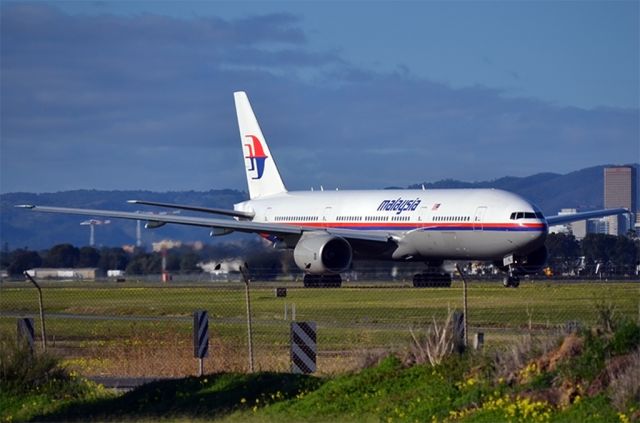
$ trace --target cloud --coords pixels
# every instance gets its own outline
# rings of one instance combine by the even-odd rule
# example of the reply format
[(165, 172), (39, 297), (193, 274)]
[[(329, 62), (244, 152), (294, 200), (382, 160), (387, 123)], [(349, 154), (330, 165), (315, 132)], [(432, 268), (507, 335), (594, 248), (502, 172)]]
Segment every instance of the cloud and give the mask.
[(1, 75), (2, 191), (52, 191), (70, 188), (208, 189), (215, 187), (245, 188), (232, 92), (246, 89), (282, 173), (291, 189), (313, 186), (371, 188), (444, 178), (477, 179), (551, 171), (562, 172), (606, 162), (627, 162), (634, 151), (637, 159), (638, 109), (567, 109), (528, 98), (506, 98), (503, 91), (477, 86), (456, 89), (415, 76), (407, 66), (398, 65), (395, 72), (383, 73), (357, 66), (337, 52), (312, 50), (301, 18), (283, 13), (232, 19), (214, 17), (183, 19), (151, 14), (126, 17), (112, 15), (74, 16), (43, 4), (4, 3), (1, 15)]

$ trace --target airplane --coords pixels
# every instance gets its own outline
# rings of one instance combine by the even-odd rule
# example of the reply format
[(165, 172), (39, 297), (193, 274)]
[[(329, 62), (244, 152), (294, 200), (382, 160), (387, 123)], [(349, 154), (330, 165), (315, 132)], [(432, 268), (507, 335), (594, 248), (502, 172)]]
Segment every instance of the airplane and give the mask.
[(234, 92), (234, 97), (250, 199), (234, 205), (233, 210), (130, 199), (131, 203), (215, 214), (232, 218), (216, 218), (148, 213), (25, 205), (16, 206), (39, 212), (62, 213), (148, 221), (145, 227), (154, 228), (170, 223), (210, 228), (212, 236), (224, 235), (235, 231), (259, 234), (277, 246), (292, 249), (295, 263), (304, 273), (304, 287), (340, 287), (342, 282), (341, 274), (351, 269), (353, 261), (358, 259), (389, 260), (401, 262), (425, 262), (426, 270), (413, 276), (413, 287), (451, 286), (451, 275), (443, 270), (444, 261), (491, 261), (504, 272), (503, 284), (507, 287), (518, 287), (521, 276), (537, 272), (544, 266), (547, 256), (545, 241), (549, 226), (592, 218), (627, 213), (627, 209), (611, 209), (547, 217), (533, 204), (516, 194), (498, 189), (460, 189), (287, 191), (274, 159), (245, 92)]

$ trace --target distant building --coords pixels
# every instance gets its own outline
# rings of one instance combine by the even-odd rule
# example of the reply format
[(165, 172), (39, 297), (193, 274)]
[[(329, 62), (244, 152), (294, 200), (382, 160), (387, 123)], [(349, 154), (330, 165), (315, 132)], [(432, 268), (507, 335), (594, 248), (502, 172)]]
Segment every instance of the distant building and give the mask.
[(167, 240), (163, 240), (158, 242), (152, 243), (152, 250), (155, 252), (160, 252), (164, 250), (169, 250), (175, 248), (179, 248), (183, 245), (181, 241)]
[[(556, 225), (549, 227), (549, 233), (564, 233), (566, 234), (571, 233), (571, 223)], [(576, 214), (577, 210), (574, 208), (563, 208), (558, 214), (558, 216), (563, 216), (567, 215)]]
[(609, 234), (609, 220), (606, 216), (605, 218), (591, 219), (587, 221), (587, 233), (604, 234)]
[[(588, 232), (588, 223), (585, 219), (581, 221), (573, 222), (565, 224), (557, 225), (549, 227), (549, 233), (558, 233), (573, 234), (576, 239), (580, 240), (584, 238)], [(559, 216), (576, 214), (578, 211), (574, 208), (563, 208), (558, 214)]]
[(75, 269), (57, 268), (35, 268), (26, 271), (30, 276), (37, 279), (62, 279), (71, 280), (69, 279), (78, 280), (95, 280), (99, 275), (99, 269), (95, 268), (79, 268)]
[(579, 221), (570, 223), (571, 231), (577, 240), (581, 240), (584, 239), (589, 232), (588, 229), (588, 221), (587, 220), (583, 220)]
[[(604, 169), (604, 208), (617, 208), (622, 207), (634, 212), (637, 208), (636, 189), (637, 177), (635, 167), (629, 166), (618, 166), (614, 167), (609, 167)], [(612, 235), (622, 235), (632, 228), (632, 223), (635, 219), (626, 214), (619, 216), (611, 216), (607, 218), (608, 222), (608, 233)]]

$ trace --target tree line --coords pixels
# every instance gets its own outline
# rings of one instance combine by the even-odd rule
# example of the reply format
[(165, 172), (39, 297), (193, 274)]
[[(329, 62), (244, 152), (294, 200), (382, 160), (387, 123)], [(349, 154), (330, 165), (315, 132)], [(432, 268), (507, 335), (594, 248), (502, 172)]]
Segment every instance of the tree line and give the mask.
[[(5, 244), (0, 256), (0, 268), (17, 277), (27, 270), (40, 267), (61, 268), (97, 268), (104, 273), (113, 269), (123, 270), (129, 275), (157, 274), (162, 271), (162, 252), (148, 252), (143, 249), (136, 249), (130, 252), (118, 247), (95, 248), (86, 246), (78, 248), (70, 244), (58, 244), (47, 250), (37, 251), (21, 248), (10, 251)], [(547, 238), (548, 257), (547, 264), (557, 273), (593, 273), (598, 263), (610, 273), (636, 273), (636, 267), (640, 262), (640, 240), (621, 236), (614, 236), (599, 234), (590, 234), (580, 241), (570, 234), (549, 234)], [(197, 265), (202, 262), (219, 261), (231, 258), (239, 259), (250, 264), (252, 268), (266, 278), (285, 273), (299, 272), (293, 261), (291, 251), (278, 250), (265, 246), (261, 241), (247, 241), (209, 245), (198, 251), (185, 247), (171, 249), (166, 252), (166, 270), (173, 273), (200, 273), (203, 269)], [(364, 266), (375, 268), (378, 271), (389, 271), (398, 263), (390, 262), (366, 262)], [(363, 263), (355, 263), (354, 270), (363, 269)]]
[[(93, 248), (88, 246), (78, 247), (66, 243), (53, 246), (47, 250), (36, 251), (25, 248), (10, 250), (5, 245), (0, 255), (0, 269), (7, 271), (11, 276), (20, 276), (26, 270), (43, 267), (50, 268), (98, 268), (103, 274), (110, 270), (122, 270), (131, 275), (158, 274), (162, 271), (163, 254), (159, 252), (149, 252), (142, 249), (136, 249), (129, 251), (116, 247)], [(166, 251), (166, 271), (173, 273), (202, 273), (202, 268), (198, 266), (199, 263), (241, 257), (254, 263), (259, 267), (273, 268), (275, 272), (281, 265), (280, 252), (271, 248), (267, 248), (259, 242), (248, 241), (226, 245), (206, 246), (201, 250), (195, 251), (189, 247), (172, 248)]]
[(548, 257), (547, 264), (558, 273), (593, 273), (598, 265), (609, 273), (635, 273), (640, 262), (640, 240), (624, 236), (614, 236), (602, 234), (589, 234), (581, 240), (577, 240), (572, 234), (549, 234), (546, 241), (546, 245), (548, 249)]

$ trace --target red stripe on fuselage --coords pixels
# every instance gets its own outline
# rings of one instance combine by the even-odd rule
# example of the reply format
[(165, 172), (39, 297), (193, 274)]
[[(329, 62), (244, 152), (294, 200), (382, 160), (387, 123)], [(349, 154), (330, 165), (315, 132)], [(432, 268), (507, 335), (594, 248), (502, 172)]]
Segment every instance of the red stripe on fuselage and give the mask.
[(485, 223), (481, 222), (469, 223), (460, 223), (450, 222), (446, 223), (434, 222), (423, 223), (409, 222), (307, 222), (302, 221), (298, 222), (289, 222), (283, 223), (277, 222), (277, 224), (292, 226), (302, 226), (324, 228), (338, 228), (351, 227), (365, 228), (369, 227), (374, 228), (383, 228), (410, 227), (418, 229), (421, 228), (441, 228), (445, 229), (450, 228), (474, 228), (478, 229), (487, 228), (511, 228), (516, 229), (520, 228), (537, 229), (544, 229), (547, 225), (543, 223)]

